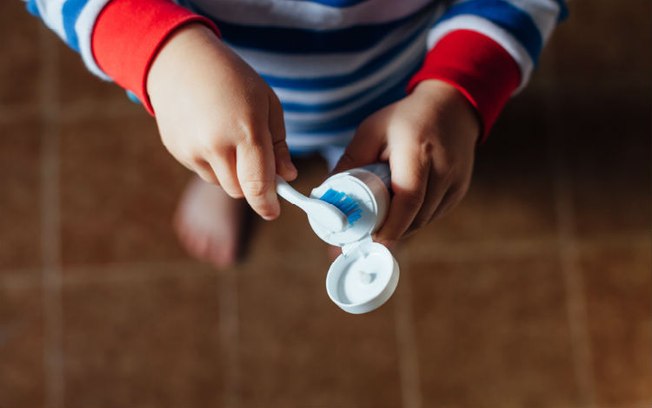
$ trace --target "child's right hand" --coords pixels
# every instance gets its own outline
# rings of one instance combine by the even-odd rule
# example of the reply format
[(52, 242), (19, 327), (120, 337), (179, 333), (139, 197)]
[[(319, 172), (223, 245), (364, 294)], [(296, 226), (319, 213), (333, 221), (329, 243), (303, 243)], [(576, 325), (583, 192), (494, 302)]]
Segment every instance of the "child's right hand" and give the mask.
[(275, 175), (279, 174), (288, 181), (297, 177), (297, 171), (292, 163), (285, 137), (282, 108), (277, 96), (255, 71), (218, 39), (212, 31), (200, 24), (191, 24), (172, 35), (159, 52), (150, 68), (147, 80), (147, 90), (154, 110), (162, 141), (170, 153), (183, 165), (196, 173), (204, 180), (219, 185), (233, 198), (245, 197), (253, 209), (265, 219), (274, 219), (279, 215), (280, 209), (275, 190)]

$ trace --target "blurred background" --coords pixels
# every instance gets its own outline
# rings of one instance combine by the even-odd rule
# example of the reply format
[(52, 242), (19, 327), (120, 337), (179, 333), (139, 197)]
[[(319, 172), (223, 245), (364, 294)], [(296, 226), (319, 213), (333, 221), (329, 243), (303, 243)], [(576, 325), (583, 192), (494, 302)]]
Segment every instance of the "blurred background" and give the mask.
[[(327, 407), (331, 408), (526, 407), (649, 408), (652, 404), (652, 254), (651, 221), (652, 3), (648, 0), (577, 0), (570, 3), (571, 16), (556, 32), (528, 89), (510, 103), (487, 143), (479, 149), (473, 186), (464, 202), (451, 214), (428, 228), (397, 251), (402, 277), (395, 296), (379, 310), (364, 316), (347, 315), (330, 302), (323, 286), (329, 263), (323, 246), (298, 210), (285, 205), (280, 219), (271, 223), (255, 222), (248, 257), (236, 268), (218, 271), (187, 258), (177, 243), (169, 222), (188, 175), (162, 148), (153, 120), (114, 86), (91, 77), (76, 55), (25, 12), (21, 1), (0, 2), (0, 407)], [(322, 163), (300, 162), (299, 188), (306, 192), (326, 175)]]

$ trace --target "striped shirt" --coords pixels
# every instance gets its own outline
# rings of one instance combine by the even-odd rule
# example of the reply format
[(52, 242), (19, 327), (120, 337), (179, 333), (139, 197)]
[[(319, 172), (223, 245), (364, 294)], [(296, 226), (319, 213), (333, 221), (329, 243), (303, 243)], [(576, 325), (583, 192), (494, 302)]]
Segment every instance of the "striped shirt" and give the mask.
[(255, 69), (277, 94), (283, 106), (289, 145), (295, 149), (347, 143), (359, 122), (376, 110), (402, 97), (419, 82), (426, 79), (441, 79), (457, 87), (477, 109), (487, 133), (508, 98), (526, 84), (542, 50), (557, 23), (566, 16), (564, 0), (213, 0), (178, 0), (175, 4), (168, 0), (26, 0), (28, 10), (38, 16), (72, 48), (79, 51), (89, 70), (105, 79), (112, 79), (136, 94), (151, 112), (144, 85), (148, 68), (160, 45), (173, 30), (182, 24), (195, 20), (213, 27), (230, 47)]

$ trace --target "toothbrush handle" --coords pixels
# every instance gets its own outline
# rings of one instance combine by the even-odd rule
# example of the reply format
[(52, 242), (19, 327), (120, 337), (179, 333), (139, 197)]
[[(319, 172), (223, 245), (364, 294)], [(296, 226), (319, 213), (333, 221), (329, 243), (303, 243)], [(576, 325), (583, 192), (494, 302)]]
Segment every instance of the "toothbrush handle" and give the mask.
[(284, 180), (284, 179), (277, 175), (276, 178), (276, 190), (278, 194), (289, 202), (294, 205), (301, 206), (303, 196), (299, 193)]
[(335, 232), (342, 231), (348, 223), (347, 216), (334, 206), (318, 199), (308, 198), (290, 186), (287, 182), (277, 175), (276, 178), (276, 190), (278, 194), (292, 204), (300, 208), (310, 217), (314, 217), (315, 221), (321, 225), (328, 231)]

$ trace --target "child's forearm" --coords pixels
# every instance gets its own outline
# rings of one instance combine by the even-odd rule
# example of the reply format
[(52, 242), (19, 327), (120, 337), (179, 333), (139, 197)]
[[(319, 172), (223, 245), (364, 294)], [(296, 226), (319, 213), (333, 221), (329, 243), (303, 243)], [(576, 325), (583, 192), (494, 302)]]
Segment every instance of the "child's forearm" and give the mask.
[(480, 141), (484, 140), (505, 104), (520, 84), (521, 75), (518, 66), (506, 51), (491, 39), (480, 34), (465, 30), (459, 30), (450, 34), (440, 41), (428, 54), (422, 67), (410, 82), (408, 88), (410, 92), (424, 80), (439, 80), (452, 86), (465, 96), (468, 101), (475, 109), (480, 119), (481, 136)]
[(558, 21), (566, 17), (565, 0), (501, 0), (468, 0), (454, 2), (430, 31), (428, 39), (430, 50), (423, 66), (413, 78), (408, 88), (410, 92), (421, 80), (436, 79), (449, 83), (464, 94), (477, 111), (482, 121), (483, 134), (485, 138), (509, 97), (525, 85), (544, 45)]
[(275, 190), (276, 174), (288, 180), (296, 176), (296, 169), (293, 167), (286, 142), (282, 110), (280, 102), (272, 90), (257, 73), (208, 29), (200, 24), (189, 24), (176, 30), (162, 46), (154, 59), (146, 81), (147, 88), (163, 144), (178, 161), (208, 182), (220, 185), (227, 194), (235, 198), (245, 198), (254, 210), (268, 220), (278, 216), (280, 209)]
[(146, 90), (146, 77), (151, 64), (161, 46), (172, 33), (186, 24), (195, 23), (203, 24), (219, 36), (217, 28), (211, 20), (193, 13), (169, 0), (89, 0), (84, 2), (47, 0), (43, 1), (27, 0), (27, 7), (30, 12), (38, 17), (62, 39), (69, 46), (80, 53), (89, 71), (106, 80), (113, 80), (124, 88), (133, 92), (144, 105), (147, 111), (152, 112)]
[(147, 76), (152, 63), (166, 40), (180, 28), (189, 24), (200, 24), (211, 30), (215, 35), (219, 35), (217, 28), (209, 19), (198, 15), (167, 0), (112, 0), (98, 17), (92, 36), (93, 49), (98, 65), (117, 83), (135, 94), (149, 112), (153, 113), (146, 87)]

